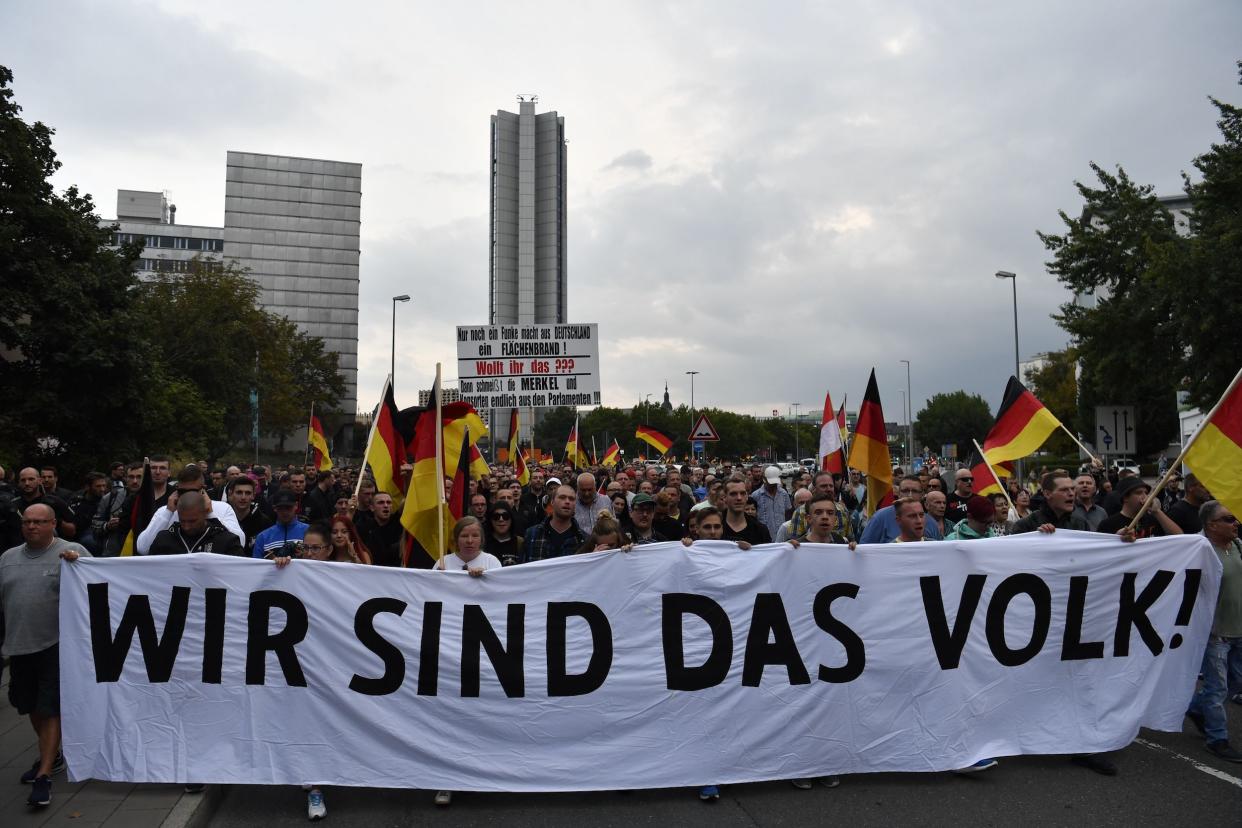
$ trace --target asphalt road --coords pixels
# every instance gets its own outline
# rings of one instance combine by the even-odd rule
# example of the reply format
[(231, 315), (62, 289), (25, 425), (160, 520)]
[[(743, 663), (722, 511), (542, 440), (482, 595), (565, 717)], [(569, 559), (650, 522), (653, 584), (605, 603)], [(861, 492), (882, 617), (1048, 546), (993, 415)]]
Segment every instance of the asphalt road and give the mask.
[[(1184, 734), (1143, 732), (1136, 743), (1112, 755), (1121, 772), (1115, 777), (1104, 777), (1054, 756), (1003, 758), (997, 768), (967, 777), (948, 774), (871, 774), (845, 777), (839, 787), (800, 791), (785, 782), (725, 786), (719, 803), (703, 804), (692, 789), (562, 794), (457, 794), (449, 808), (435, 808), (429, 790), (325, 789), (327, 824), (344, 826), (501, 825), (511, 828), (664, 825), (711, 827), (825, 824), (907, 826), (926, 825), (1037, 826), (1186, 825), (1220, 827), (1242, 825), (1242, 766), (1220, 761), (1204, 749), (1203, 740), (1188, 722)], [(211, 825), (266, 827), (306, 825), (305, 793), (294, 787), (236, 786), (229, 790)], [(1229, 704), (1232, 743), (1242, 746), (1242, 707)]]

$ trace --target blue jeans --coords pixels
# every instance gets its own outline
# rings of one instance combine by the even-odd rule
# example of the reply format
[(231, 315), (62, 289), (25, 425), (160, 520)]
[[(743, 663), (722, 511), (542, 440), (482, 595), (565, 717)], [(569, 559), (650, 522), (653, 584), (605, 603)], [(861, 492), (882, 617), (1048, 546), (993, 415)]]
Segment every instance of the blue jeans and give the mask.
[(1211, 634), (1206, 648), (1202, 665), (1203, 681), (1200, 689), (1191, 702), (1189, 712), (1202, 714), (1205, 721), (1206, 738), (1210, 742), (1228, 740), (1224, 703), (1229, 693), (1242, 691), (1242, 637), (1222, 637)]

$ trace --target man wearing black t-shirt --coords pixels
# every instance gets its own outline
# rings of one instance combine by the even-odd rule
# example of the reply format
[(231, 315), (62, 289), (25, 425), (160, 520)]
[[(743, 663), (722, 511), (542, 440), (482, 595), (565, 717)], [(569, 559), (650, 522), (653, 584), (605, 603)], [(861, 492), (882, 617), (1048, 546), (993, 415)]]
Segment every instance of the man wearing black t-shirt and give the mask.
[(725, 503), (726, 507), (723, 539), (737, 541), (741, 549), (748, 549), (752, 546), (771, 542), (771, 536), (765, 525), (746, 514), (745, 509), (749, 495), (745, 481), (731, 479), (726, 485)]
[(973, 477), (970, 469), (963, 468), (956, 471), (955, 476), (955, 489), (948, 494), (944, 518), (956, 524), (967, 518), (967, 504), (973, 494)]
[(1200, 508), (1213, 498), (1205, 487), (1192, 472), (1184, 478), (1185, 497), (1170, 505), (1166, 513), (1169, 518), (1180, 527), (1185, 534), (1193, 534), (1204, 530), (1199, 515)]
[[(1150, 487), (1137, 476), (1123, 478), (1119, 483), (1117, 491), (1120, 498), (1121, 510), (1102, 521), (1097, 531), (1104, 533), (1115, 534), (1129, 525), (1135, 514), (1139, 512), (1150, 491)], [(1134, 538), (1138, 539), (1184, 533), (1181, 528), (1161, 509), (1158, 497), (1140, 520), (1134, 530)]]

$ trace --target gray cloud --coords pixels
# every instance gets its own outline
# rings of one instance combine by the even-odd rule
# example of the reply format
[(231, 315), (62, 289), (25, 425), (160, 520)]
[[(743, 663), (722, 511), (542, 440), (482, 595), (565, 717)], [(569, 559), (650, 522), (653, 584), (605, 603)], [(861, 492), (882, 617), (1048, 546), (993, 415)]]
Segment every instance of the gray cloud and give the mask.
[[(540, 91), (541, 107), (564, 114), (569, 138), (569, 314), (574, 321), (599, 321), (605, 342), (602, 366), (605, 403), (624, 406), (669, 382), (675, 402), (689, 398), (688, 370), (697, 370), (696, 402), (762, 413), (797, 401), (812, 412), (827, 388), (857, 404), (872, 365), (891, 420), (896, 418), (910, 358), (915, 406), (935, 392), (964, 388), (997, 403), (1013, 361), (1011, 288), (991, 275), (1000, 268), (1017, 272), (1022, 357), (1066, 344), (1049, 316), (1068, 296), (1044, 270), (1045, 253), (1034, 231), (1058, 229), (1057, 209), (1078, 210), (1073, 180), (1089, 176), (1088, 161), (1122, 166), (1166, 194), (1217, 134), (1207, 94), (1238, 101), (1234, 64), (1242, 7), (1205, 1), (1132, 4), (1120, 29), (1114, 10), (1063, 1), (1022, 8), (986, 3), (957, 4), (925, 14), (909, 4), (752, 6), (694, 2), (549, 18), (541, 37), (558, 48), (533, 54), (512, 32), (517, 21), (501, 8), (482, 27), (441, 7), (397, 6), (360, 17), (345, 37), (331, 4), (302, 3), (292, 29), (280, 25), (284, 11), (228, 0), (211, 7), (166, 0), (179, 14), (143, 7), (21, 3), (8, 14), (0, 46), (18, 75), (19, 101), (60, 130), (67, 178), (94, 188), (101, 201), (164, 157), (172, 188), (207, 182), (178, 206), (220, 198), (224, 149), (237, 148), (347, 158), (364, 162), (360, 368), (361, 403), (388, 371), (392, 295), (409, 292), (416, 300), (398, 310), (398, 391), (425, 386), (437, 360), (453, 376), (453, 326), (487, 320), (487, 122), (517, 91)], [(210, 16), (248, 21), (245, 30), (212, 25)]]
[(602, 168), (606, 171), (611, 170), (633, 170), (644, 171), (651, 168), (653, 160), (649, 154), (640, 149), (633, 149), (618, 156)]

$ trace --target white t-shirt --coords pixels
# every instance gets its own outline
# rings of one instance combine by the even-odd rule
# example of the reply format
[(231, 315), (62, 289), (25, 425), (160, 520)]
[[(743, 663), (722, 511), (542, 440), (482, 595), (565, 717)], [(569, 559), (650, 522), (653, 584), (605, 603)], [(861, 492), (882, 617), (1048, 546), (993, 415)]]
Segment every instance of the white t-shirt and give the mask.
[(468, 568), (477, 569), (481, 567), (484, 571), (503, 568), (500, 560), (490, 553), (481, 552), (467, 564), (456, 553), (452, 553), (442, 558), (434, 568), (439, 569), (459, 571), (464, 571)]

